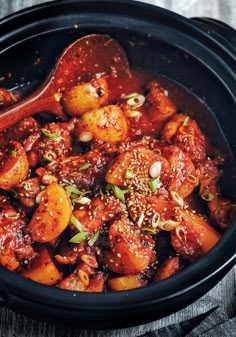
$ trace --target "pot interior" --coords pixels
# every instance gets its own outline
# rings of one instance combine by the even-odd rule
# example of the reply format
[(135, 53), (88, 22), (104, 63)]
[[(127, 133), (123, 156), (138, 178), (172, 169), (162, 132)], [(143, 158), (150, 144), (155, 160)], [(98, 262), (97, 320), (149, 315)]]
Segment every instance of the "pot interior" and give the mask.
[[(234, 158), (236, 157), (236, 134), (232, 127), (236, 122), (234, 89), (229, 86), (232, 82), (230, 66), (224, 71), (222, 64), (223, 60), (205, 44), (205, 35), (200, 39), (192, 34), (191, 29), (183, 31), (180, 24), (173, 25), (169, 13), (166, 20), (162, 18), (160, 13), (159, 21), (150, 14), (143, 18), (139, 11), (131, 14), (130, 9), (125, 16), (120, 8), (115, 16), (108, 12), (97, 16), (96, 13), (88, 13), (80, 12), (73, 14), (73, 6), (63, 15), (57, 16), (57, 11), (43, 19), (43, 15), (46, 10), (42, 12), (37, 22), (34, 14), (32, 19), (21, 27), (15, 19), (16, 26), (12, 28), (12, 33), (4, 34), (0, 43), (0, 85), (24, 96), (30, 95), (47, 77), (63, 49), (78, 38), (88, 34), (101, 33), (107, 34), (118, 40), (123, 47), (127, 54), (131, 67), (152, 73), (163, 82), (180, 111), (186, 112), (194, 117), (213, 145), (227, 156), (224, 177), (221, 182), (224, 197), (236, 200), (236, 167)], [(204, 264), (204, 275), (207, 275), (207, 264)], [(174, 15), (173, 22), (179, 20)], [(137, 18), (133, 17), (137, 14)]]

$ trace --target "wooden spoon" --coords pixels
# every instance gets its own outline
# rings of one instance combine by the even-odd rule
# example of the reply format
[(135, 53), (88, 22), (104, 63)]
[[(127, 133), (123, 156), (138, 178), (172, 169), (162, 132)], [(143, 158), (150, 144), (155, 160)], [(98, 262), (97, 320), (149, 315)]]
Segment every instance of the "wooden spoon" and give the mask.
[(4, 109), (0, 113), (0, 131), (1, 131), (13, 125), (24, 118), (39, 112), (50, 112), (64, 120), (68, 119), (63, 111), (60, 102), (61, 94), (65, 88), (75, 85), (81, 82), (88, 82), (95, 74), (111, 74), (115, 76), (126, 73), (129, 74), (129, 65), (126, 55), (124, 51), (117, 41), (106, 35), (92, 34), (79, 39), (65, 49), (59, 59), (53, 71), (46, 80), (32, 95), (9, 108)]

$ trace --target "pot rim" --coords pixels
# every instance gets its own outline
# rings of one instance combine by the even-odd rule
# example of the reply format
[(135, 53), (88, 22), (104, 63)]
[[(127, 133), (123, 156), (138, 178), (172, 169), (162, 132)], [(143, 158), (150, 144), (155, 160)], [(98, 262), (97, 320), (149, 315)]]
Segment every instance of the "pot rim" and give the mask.
[[(24, 278), (18, 274), (10, 271), (0, 265), (1, 277), (1, 290), (3, 294), (3, 298), (7, 296), (8, 291), (19, 297), (40, 303), (46, 303), (53, 306), (65, 308), (83, 308), (83, 310), (90, 310), (92, 305), (95, 306), (95, 310), (114, 310), (114, 311), (132, 308), (133, 305), (137, 306), (144, 307), (150, 303), (161, 303), (169, 299), (191, 292), (194, 288), (203, 284), (227, 266), (232, 265), (236, 262), (236, 248), (234, 242), (230, 239), (236, 235), (236, 222), (234, 222), (226, 232), (218, 243), (204, 256), (188, 267), (170, 278), (141, 288), (117, 292), (93, 293), (80, 292), (63, 290), (58, 288), (44, 285)], [(230, 244), (229, 249), (225, 252), (225, 244)], [(40, 298), (35, 298), (35, 294), (40, 294)], [(221, 255), (222, 259), (218, 259)], [(115, 306), (111, 308), (111, 304)]]
[[(25, 299), (40, 303), (46, 303), (53, 306), (64, 308), (79, 308), (83, 310), (90, 310), (92, 305), (96, 308), (91, 310), (111, 310), (115, 311), (132, 308), (134, 304), (141, 308), (151, 303), (160, 303), (168, 299), (174, 298), (182, 294), (191, 292), (193, 288), (202, 285), (215, 275), (219, 273), (228, 266), (232, 266), (236, 261), (236, 247), (231, 238), (236, 237), (236, 222), (234, 222), (214, 248), (202, 258), (177, 274), (166, 280), (137, 289), (119, 292), (105, 293), (83, 293), (71, 291), (67, 291), (53, 287), (43, 285), (24, 278), (0, 266), (1, 277), (1, 282), (0, 293), (7, 297), (8, 292)], [(189, 19), (165, 9), (145, 3), (128, 0), (116, 0), (111, 3), (109, 0), (103, 0), (98, 2), (106, 5), (121, 5), (135, 7), (142, 12), (144, 9), (151, 13), (153, 19), (157, 14), (168, 20), (180, 28), (185, 28), (202, 41), (208, 41), (212, 47), (227, 58), (219, 60), (226, 66), (229, 72), (231, 61), (236, 58), (232, 50), (227, 48), (220, 43), (216, 36), (208, 33)], [(57, 0), (34, 6), (12, 14), (0, 20), (1, 24), (5, 30), (4, 36), (10, 36), (12, 27), (16, 22), (19, 26), (27, 18), (38, 12), (60, 7), (68, 7), (74, 4), (89, 4), (99, 5), (97, 0)], [(232, 95), (236, 100), (236, 89), (230, 88), (231, 80), (227, 87), (230, 91)], [(236, 77), (232, 73), (232, 82)], [(35, 294), (41, 294), (36, 299)], [(215, 58), (219, 59), (216, 52)], [(227, 251), (224, 249), (227, 245)]]

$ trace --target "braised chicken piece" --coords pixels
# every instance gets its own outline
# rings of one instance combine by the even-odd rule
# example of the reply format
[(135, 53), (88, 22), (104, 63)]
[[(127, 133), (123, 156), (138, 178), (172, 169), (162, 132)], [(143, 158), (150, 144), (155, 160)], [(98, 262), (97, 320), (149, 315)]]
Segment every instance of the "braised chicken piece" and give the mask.
[(26, 179), (29, 173), (29, 165), (26, 154), (23, 147), (19, 142), (12, 140), (5, 146), (0, 149), (0, 188), (4, 190), (8, 191), (16, 187), (20, 183)]
[(236, 213), (236, 203), (226, 199), (223, 199), (218, 185), (217, 185), (219, 178), (220, 180), (221, 172), (218, 167), (222, 165), (224, 159), (220, 157), (212, 161), (209, 157), (200, 167), (201, 174), (200, 179), (200, 183), (199, 194), (201, 198), (207, 202), (207, 205), (210, 211), (211, 217), (215, 220), (219, 227), (226, 230), (231, 222), (235, 219)]
[(183, 198), (185, 198), (193, 192), (194, 188), (198, 185), (199, 177), (199, 170), (196, 169), (192, 161), (188, 155), (183, 152), (180, 148), (174, 145), (170, 145), (170, 146), (163, 148), (162, 154), (168, 161), (170, 165), (170, 175), (168, 185), (168, 191), (176, 193)]
[(39, 128), (39, 123), (32, 117), (28, 117), (9, 128), (1, 132), (0, 133), (0, 147), (5, 146), (13, 139), (17, 141), (20, 141), (25, 139), (30, 135), (35, 133)]
[(221, 236), (214, 228), (209, 225), (203, 217), (194, 213), (190, 212), (186, 210), (179, 210), (176, 214), (175, 219), (179, 224), (171, 233), (171, 241), (174, 248), (177, 252), (188, 260), (193, 261), (197, 260), (201, 256), (205, 255), (219, 240)]
[(114, 222), (109, 229), (108, 236), (109, 251), (105, 253), (104, 260), (105, 266), (110, 270), (117, 273), (122, 274), (134, 274), (143, 271), (152, 261), (155, 257), (154, 245), (154, 241), (150, 235), (146, 235), (141, 233), (140, 229), (127, 219), (123, 217), (122, 219)]
[(83, 155), (67, 157), (58, 161), (54, 161), (45, 167), (45, 174), (49, 174), (56, 177), (59, 182), (71, 185), (79, 186), (80, 190), (81, 189), (89, 190), (100, 184), (104, 181), (104, 174), (106, 171), (109, 159), (106, 155), (104, 155), (99, 149), (95, 149), (89, 151)]
[(25, 144), (25, 148), (27, 152), (28, 157), (32, 167), (58, 160), (65, 157), (72, 152), (72, 136), (71, 132), (74, 127), (74, 120), (72, 119), (71, 121), (63, 123), (54, 123), (56, 122), (46, 124), (43, 128), (39, 129), (36, 133), (29, 136), (29, 139), (26, 139)]
[(162, 131), (161, 140), (165, 145), (165, 143), (169, 144), (173, 144), (177, 146), (189, 156), (192, 161), (198, 163), (204, 161), (206, 157), (206, 142), (205, 137), (197, 124), (195, 120), (186, 115), (178, 114), (173, 116), (171, 120), (165, 124), (164, 128)]
[(2, 265), (10, 270), (16, 270), (22, 265), (27, 265), (32, 258), (34, 258), (35, 254), (34, 249), (32, 248), (30, 236), (24, 233), (26, 225), (26, 219), (23, 213), (12, 206), (9, 199), (5, 195), (0, 195), (0, 261), (1, 265)]
[(22, 205), (28, 209), (34, 209), (37, 205), (37, 197), (42, 191), (42, 187), (45, 187), (40, 184), (40, 180), (39, 177), (35, 177), (28, 179), (15, 186), (15, 190), (17, 194), (17, 197), (21, 204)]
[(154, 80), (147, 85), (148, 93), (146, 100), (149, 107), (149, 108), (148, 112), (151, 120), (160, 128), (163, 124), (165, 122), (175, 113), (177, 109), (175, 105), (170, 99), (168, 96), (168, 91), (164, 88), (161, 85), (158, 81)]

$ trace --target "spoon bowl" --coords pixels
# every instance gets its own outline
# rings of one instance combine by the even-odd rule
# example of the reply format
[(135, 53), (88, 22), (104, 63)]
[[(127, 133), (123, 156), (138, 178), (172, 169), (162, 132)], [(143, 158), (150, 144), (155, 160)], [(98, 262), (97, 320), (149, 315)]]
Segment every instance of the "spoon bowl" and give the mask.
[(66, 120), (67, 117), (62, 108), (60, 102), (64, 89), (75, 85), (79, 83), (87, 82), (97, 74), (117, 76), (120, 74), (129, 74), (129, 64), (125, 52), (116, 40), (107, 35), (97, 34), (92, 34), (80, 38), (66, 48), (62, 53), (56, 65), (46, 80), (32, 95), (8, 108), (1, 111), (0, 116), (0, 132), (25, 118), (40, 112), (49, 112), (57, 116), (62, 120)]

